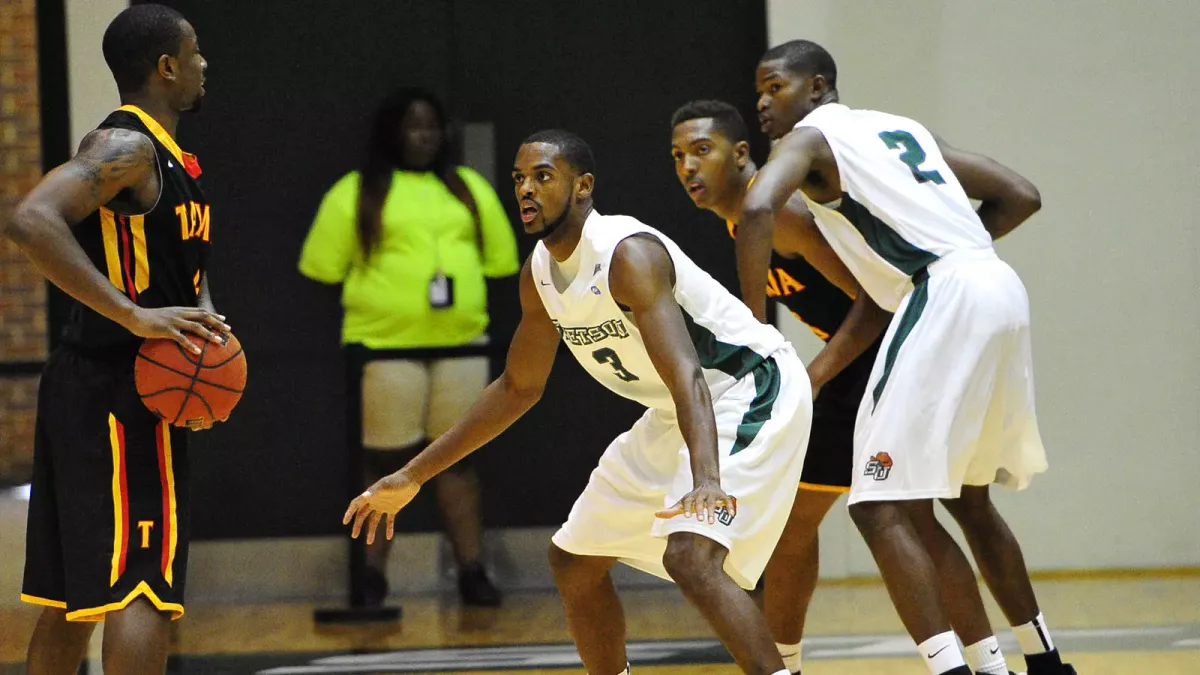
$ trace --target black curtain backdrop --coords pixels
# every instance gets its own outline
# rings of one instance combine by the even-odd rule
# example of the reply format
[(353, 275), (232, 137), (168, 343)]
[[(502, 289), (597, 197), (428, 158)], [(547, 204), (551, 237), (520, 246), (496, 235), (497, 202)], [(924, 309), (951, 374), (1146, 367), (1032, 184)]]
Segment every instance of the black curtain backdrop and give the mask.
[[(441, 0), (358, 0), (340, 3), (260, 0), (251, 2), (167, 1), (191, 19), (210, 65), (204, 110), (181, 121), (180, 145), (199, 156), (211, 201), (214, 253), (211, 284), (218, 310), (225, 313), (247, 352), (250, 370), (247, 392), (230, 422), (192, 437), (194, 533), (199, 538), (298, 536), (340, 532), (345, 490), (345, 413), (338, 291), (307, 281), (295, 270), (301, 245), (323, 192), (357, 162), (375, 103), (400, 83), (427, 86), (444, 95), (460, 121), (492, 121), (496, 128), (497, 190), (519, 227), (507, 172), (521, 138), (539, 129), (558, 126), (577, 132), (591, 143), (598, 162), (596, 204), (600, 212), (630, 214), (665, 232), (729, 288), (736, 288), (733, 255), (723, 223), (693, 207), (672, 172), (669, 119), (676, 106), (695, 98), (720, 98), (736, 103), (753, 125), (753, 68), (766, 45), (765, 5), (762, 1), (700, 0), (685, 4), (634, 2), (549, 3), (533, 8), (513, 4)], [(543, 402), (475, 458), (483, 480), (485, 524), (489, 527), (555, 525), (563, 520), (605, 445), (640, 415), (640, 408), (601, 389), (562, 349)], [(500, 354), (519, 316), (514, 279), (493, 284), (490, 304)], [(405, 518), (408, 530), (437, 528), (431, 493), (421, 495), (422, 504)], [(756, 157), (765, 156), (765, 140), (757, 138)], [(520, 236), (522, 256), (534, 243)]]

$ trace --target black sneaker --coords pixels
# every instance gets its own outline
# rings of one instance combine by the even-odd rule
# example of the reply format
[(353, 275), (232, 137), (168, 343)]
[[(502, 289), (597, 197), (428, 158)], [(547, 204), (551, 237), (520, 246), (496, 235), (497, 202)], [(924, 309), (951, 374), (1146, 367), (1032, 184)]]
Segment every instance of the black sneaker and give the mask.
[(467, 606), (484, 607), (498, 607), (502, 601), (502, 594), (491, 582), (482, 566), (476, 565), (462, 569), (459, 573), (458, 585), (462, 604)]
[(1062, 663), (1059, 651), (1055, 649), (1045, 653), (1032, 655), (1025, 655), (1028, 675), (1076, 675), (1075, 669), (1070, 664)]
[(368, 565), (366, 569), (364, 581), (364, 602), (366, 607), (380, 607), (389, 594), (390, 590), (387, 579), (383, 572)]

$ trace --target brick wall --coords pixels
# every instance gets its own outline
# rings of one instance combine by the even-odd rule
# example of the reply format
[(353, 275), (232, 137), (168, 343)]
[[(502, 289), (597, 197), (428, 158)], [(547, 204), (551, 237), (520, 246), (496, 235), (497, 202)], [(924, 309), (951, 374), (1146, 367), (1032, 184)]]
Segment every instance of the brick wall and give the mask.
[[(0, 4), (0, 222), (5, 222), (21, 196), (28, 192), (41, 176), (40, 119), (38, 104), (35, 0), (3, 0)], [(0, 369), (3, 363), (43, 361), (46, 357), (47, 329), (45, 286), (41, 276), (7, 239), (0, 240)], [(4, 375), (0, 370), (0, 485), (26, 481), (31, 464), (37, 377)]]

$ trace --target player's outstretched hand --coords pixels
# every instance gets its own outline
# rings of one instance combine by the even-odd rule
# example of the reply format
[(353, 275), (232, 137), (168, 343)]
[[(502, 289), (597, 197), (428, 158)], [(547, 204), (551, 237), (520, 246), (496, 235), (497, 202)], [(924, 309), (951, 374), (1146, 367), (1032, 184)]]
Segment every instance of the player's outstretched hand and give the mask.
[(722, 507), (727, 508), (731, 516), (736, 516), (737, 499), (726, 494), (717, 483), (703, 483), (684, 496), (673, 506), (656, 512), (656, 517), (666, 519), (682, 515), (689, 518), (694, 514), (698, 520), (713, 524), (716, 520), (718, 510)]
[(411, 479), (401, 470), (379, 480), (351, 502), (344, 515), (343, 524), (349, 524), (353, 518), (352, 538), (358, 538), (365, 522), (367, 523), (367, 544), (373, 544), (377, 527), (381, 519), (387, 515), (386, 536), (389, 541), (393, 538), (395, 517), (396, 513), (412, 501), (419, 491), (420, 485)]
[(138, 308), (131, 322), (126, 328), (139, 337), (173, 339), (185, 349), (195, 354), (202, 350), (185, 337), (185, 333), (191, 333), (218, 344), (224, 344), (224, 339), (219, 334), (230, 331), (229, 326), (225, 324), (223, 316), (196, 307), (165, 307), (161, 308)]

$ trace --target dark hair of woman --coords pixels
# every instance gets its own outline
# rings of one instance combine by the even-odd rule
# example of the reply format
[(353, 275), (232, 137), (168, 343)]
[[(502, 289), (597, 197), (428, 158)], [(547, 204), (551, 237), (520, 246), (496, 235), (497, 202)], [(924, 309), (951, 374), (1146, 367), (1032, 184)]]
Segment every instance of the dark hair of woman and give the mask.
[[(417, 87), (402, 87), (393, 92), (382, 101), (374, 116), (364, 160), (359, 170), (361, 178), (357, 222), (359, 237), (364, 258), (368, 259), (380, 243), (382, 235), (382, 211), (396, 170), (433, 172), (471, 212), (476, 222), (477, 244), (481, 244), (476, 204), (467, 186), (457, 171), (458, 159), (454, 129), (447, 119), (442, 104), (432, 92)], [(430, 152), (413, 151), (411, 139), (404, 132), (402, 125), (418, 103), (425, 103), (434, 111), (437, 122), (436, 151)]]

